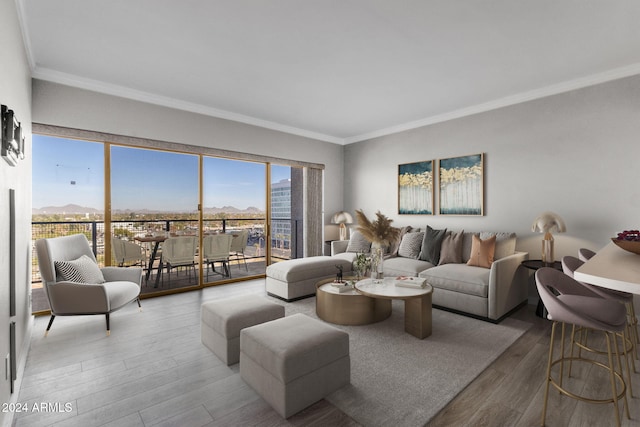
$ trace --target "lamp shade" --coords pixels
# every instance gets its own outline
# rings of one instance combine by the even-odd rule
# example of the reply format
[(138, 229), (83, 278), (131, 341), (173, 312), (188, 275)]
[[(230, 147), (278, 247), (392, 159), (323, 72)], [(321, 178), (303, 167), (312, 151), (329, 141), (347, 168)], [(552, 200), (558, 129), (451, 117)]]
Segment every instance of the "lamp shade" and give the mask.
[(553, 212), (546, 211), (538, 215), (534, 220), (532, 224), (531, 231), (534, 232), (546, 233), (555, 232), (566, 232), (566, 226), (564, 220), (557, 214)]
[(331, 223), (336, 224), (349, 224), (353, 223), (353, 218), (348, 212), (344, 211), (341, 211), (334, 214), (331, 219)]

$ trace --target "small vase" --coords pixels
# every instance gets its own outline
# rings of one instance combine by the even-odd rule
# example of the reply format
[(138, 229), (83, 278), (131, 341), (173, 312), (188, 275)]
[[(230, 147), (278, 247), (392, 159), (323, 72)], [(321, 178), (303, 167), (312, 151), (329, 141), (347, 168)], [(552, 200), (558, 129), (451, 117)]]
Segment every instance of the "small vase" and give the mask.
[(383, 278), (383, 261), (384, 251), (382, 247), (372, 245), (371, 252), (371, 278), (374, 283), (381, 283)]

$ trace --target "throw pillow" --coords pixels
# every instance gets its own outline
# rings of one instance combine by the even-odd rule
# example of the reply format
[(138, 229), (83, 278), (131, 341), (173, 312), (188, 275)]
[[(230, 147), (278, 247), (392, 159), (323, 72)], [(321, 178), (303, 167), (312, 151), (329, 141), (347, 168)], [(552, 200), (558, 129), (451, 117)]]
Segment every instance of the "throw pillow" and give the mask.
[(490, 268), (494, 260), (496, 237), (495, 235), (485, 240), (480, 239), (477, 235), (472, 235), (472, 245), (470, 258), (466, 265), (488, 268)]
[(54, 264), (57, 273), (63, 281), (67, 281), (79, 283), (96, 284), (100, 284), (105, 282), (104, 276), (96, 263), (86, 255), (82, 255), (80, 258), (70, 261), (55, 261)]
[(424, 239), (424, 232), (418, 232), (414, 233), (408, 233), (404, 235), (401, 241), (398, 251), (398, 256), (407, 258), (416, 259), (419, 257), (423, 239)]
[(421, 247), (420, 259), (429, 262), (434, 265), (438, 265), (440, 257), (441, 247), (442, 242), (446, 234), (447, 229), (439, 230), (435, 230), (429, 226), (427, 227)]
[(398, 252), (399, 246), (404, 235), (412, 230), (412, 226), (405, 226), (407, 227), (402, 227), (399, 234), (397, 238), (394, 242), (392, 242), (389, 248), (389, 254), (392, 256), (397, 256)]
[(350, 239), (347, 247), (346, 252), (363, 253), (370, 253), (371, 243), (365, 239), (365, 238), (358, 230), (353, 230), (351, 233)]
[(464, 231), (459, 231), (461, 232), (455, 233), (451, 232), (446, 235), (442, 242), (439, 264), (440, 265), (451, 263), (462, 263), (462, 247), (463, 235)]

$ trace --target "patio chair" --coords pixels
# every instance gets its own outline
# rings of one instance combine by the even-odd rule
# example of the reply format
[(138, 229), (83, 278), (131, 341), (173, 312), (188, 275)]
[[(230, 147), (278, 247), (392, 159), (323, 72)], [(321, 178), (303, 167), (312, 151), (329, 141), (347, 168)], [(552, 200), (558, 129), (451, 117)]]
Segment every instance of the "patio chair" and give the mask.
[(107, 335), (110, 335), (110, 314), (135, 300), (141, 309), (139, 296), (143, 269), (139, 267), (124, 268), (120, 267), (99, 267), (85, 234), (75, 235), (37, 240), (35, 244), (43, 286), (50, 305), (51, 315), (45, 334), (47, 335), (56, 316), (105, 314)]
[[(233, 236), (226, 234), (219, 234), (215, 235), (208, 235), (203, 238), (203, 258), (205, 263), (216, 273), (220, 274), (225, 277), (231, 277), (229, 266), (229, 259)], [(220, 263), (222, 266), (222, 273), (215, 271), (215, 263)], [(209, 268), (207, 268), (207, 281), (209, 278)]]
[(171, 237), (165, 240), (162, 244), (162, 256), (161, 261), (166, 266), (170, 281), (170, 276), (172, 268), (187, 267), (189, 274), (189, 280), (191, 277), (189, 266), (193, 269), (195, 277), (195, 259), (197, 243), (197, 239), (196, 236), (181, 236), (177, 237)]
[(239, 268), (240, 266), (240, 256), (244, 262), (246, 270), (248, 271), (248, 268), (244, 251), (247, 245), (249, 231), (246, 228), (238, 233), (233, 234), (233, 238), (231, 244), (230, 252), (230, 256), (235, 257)]
[(114, 260), (117, 266), (136, 265), (145, 266), (146, 262), (146, 254), (144, 250), (140, 245), (115, 237), (112, 240), (112, 247), (114, 254)]

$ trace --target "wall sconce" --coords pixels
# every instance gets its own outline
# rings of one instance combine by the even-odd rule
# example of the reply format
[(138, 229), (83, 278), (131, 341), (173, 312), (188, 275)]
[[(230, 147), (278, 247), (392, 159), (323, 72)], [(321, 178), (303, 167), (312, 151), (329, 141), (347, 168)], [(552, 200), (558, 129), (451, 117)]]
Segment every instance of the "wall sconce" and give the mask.
[(15, 116), (14, 112), (4, 105), (3, 104), (0, 108), (1, 128), (1, 155), (10, 166), (15, 166), (19, 160), (24, 159), (24, 139), (23, 130), (20, 123)]
[(347, 232), (345, 224), (349, 224), (353, 223), (353, 218), (347, 211), (341, 211), (334, 214), (331, 219), (331, 223), (335, 224), (339, 224), (339, 228), (340, 240), (347, 240)]
[(531, 230), (535, 232), (545, 233), (542, 243), (542, 259), (543, 263), (551, 264), (554, 263), (554, 240), (551, 232), (566, 232), (566, 226), (562, 218), (558, 215), (552, 212), (543, 212), (534, 219)]

